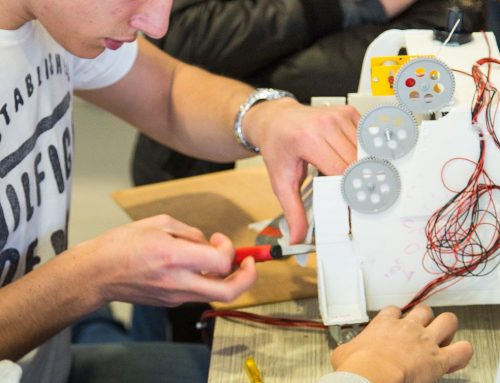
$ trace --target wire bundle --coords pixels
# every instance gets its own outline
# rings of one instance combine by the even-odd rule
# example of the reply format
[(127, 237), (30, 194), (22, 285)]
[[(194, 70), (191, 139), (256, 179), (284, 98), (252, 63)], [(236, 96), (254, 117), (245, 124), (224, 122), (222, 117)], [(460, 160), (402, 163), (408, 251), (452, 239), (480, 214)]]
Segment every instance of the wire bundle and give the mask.
[[(472, 124), (476, 127), (479, 138), (480, 154), (474, 170), (465, 187), (456, 194), (442, 207), (433, 214), (427, 223), (425, 232), (427, 240), (427, 250), (423, 261), (430, 260), (439, 270), (440, 275), (422, 288), (409, 303), (402, 308), (403, 313), (430, 296), (451, 286), (465, 276), (483, 276), (489, 274), (498, 266), (499, 262), (491, 262), (500, 255), (500, 221), (494, 201), (494, 192), (500, 192), (500, 186), (495, 184), (484, 169), (486, 152), (485, 138), (478, 121), (482, 112), (484, 116), (484, 124), (496, 147), (500, 150), (500, 142), (495, 131), (495, 119), (498, 109), (498, 91), (490, 81), (491, 64), (500, 64), (499, 60), (489, 57), (478, 60), (473, 66), (471, 75), (477, 88), (472, 101)], [(480, 66), (488, 64), (487, 74), (482, 73)]]
[[(303, 319), (284, 318), (264, 315), (255, 314), (250, 312), (237, 310), (228, 310), (220, 309), (216, 310), (208, 310), (204, 311), (196, 327), (201, 330), (202, 338), (206, 344), (211, 344), (211, 336), (207, 331), (207, 327), (210, 320), (211, 319), (218, 317), (230, 318), (238, 320), (243, 320), (268, 325), (284, 327), (306, 328), (316, 330), (323, 330), (328, 327), (322, 323), (323, 322)], [(351, 326), (346, 326), (350, 328)]]
[(500, 220), (496, 211), (493, 194), (500, 191), (500, 186), (494, 184), (483, 169), (484, 161), (484, 141), (482, 141), (481, 157), (475, 170), (464, 189), (451, 198), (447, 203), (433, 214), (426, 225), (427, 249), (424, 260), (430, 260), (437, 268), (441, 274), (422, 288), (415, 296), (402, 310), (404, 312), (430, 296), (449, 287), (464, 277), (471, 276), (483, 276), (489, 274), (498, 266), (499, 262), (491, 262), (500, 255)]
[(473, 173), (464, 189), (451, 198), (446, 204), (432, 215), (426, 226), (427, 248), (426, 256), (430, 258), (442, 273), (457, 276), (479, 276), (491, 272), (493, 268), (486, 269), (487, 262), (497, 256), (496, 252), (499, 248), (500, 242), (500, 222), (497, 214), (493, 195), (494, 191), (500, 190), (499, 186), (495, 185), (484, 169), (484, 141), (481, 139), (481, 156)]
[[(500, 149), (500, 141), (495, 131), (495, 119), (497, 114), (499, 102), (498, 95), (498, 91), (494, 85), (489, 80), (491, 69), (491, 64), (500, 64), (500, 60), (489, 57), (478, 60), (472, 68), (472, 76), (476, 85), (476, 91), (473, 99), (472, 116), (472, 120), (476, 122), (481, 111), (485, 111), (485, 122), (486, 128), (497, 148)], [(480, 68), (483, 64), (488, 64), (488, 70), (487, 75), (483, 73)], [(492, 109), (494, 109), (494, 113), (492, 113)]]
[(261, 315), (248, 312), (233, 310), (207, 310), (202, 313), (201, 323), (206, 322), (209, 318), (220, 317), (243, 319), (254, 322), (271, 325), (286, 327), (300, 327), (320, 329), (327, 328), (322, 322), (300, 319), (283, 318)]

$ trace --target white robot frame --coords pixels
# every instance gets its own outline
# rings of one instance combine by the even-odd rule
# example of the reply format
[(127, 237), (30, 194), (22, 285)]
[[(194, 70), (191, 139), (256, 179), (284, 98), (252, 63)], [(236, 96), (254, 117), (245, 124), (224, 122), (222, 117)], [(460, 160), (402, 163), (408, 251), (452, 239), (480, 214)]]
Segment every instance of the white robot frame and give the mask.
[[(454, 195), (449, 189), (459, 190), (468, 180), (479, 155), (479, 137), (471, 122), (471, 107), (475, 86), (470, 76), (455, 72), (455, 89), (454, 96), (443, 117), (431, 120), (419, 115), (419, 136), (415, 148), (408, 154), (392, 162), (399, 172), (401, 180), (401, 193), (395, 204), (379, 214), (364, 214), (353, 211), (349, 218), (348, 208), (341, 193), (342, 176), (315, 177), (313, 181), (313, 210), (318, 271), (318, 290), (320, 310), (323, 322), (328, 325), (336, 325), (367, 322), (369, 310), (377, 310), (389, 304), (403, 306), (410, 301), (421, 288), (437, 276), (422, 264), (426, 247), (425, 226), (430, 216)], [(374, 106), (398, 103), (393, 96), (370, 96), (370, 58), (378, 56), (395, 56), (404, 46), (409, 55), (434, 55), (439, 51), (439, 59), (453, 69), (469, 73), (476, 60), (489, 56), (485, 36), (481, 33), (474, 33), (471, 43), (449, 48), (433, 40), (432, 30), (390, 30), (379, 36), (370, 46), (365, 55), (358, 93), (348, 95), (348, 102), (364, 113)], [(464, 278), (425, 301), (434, 306), (500, 303), (500, 269), (491, 264), (492, 272), (484, 276)], [(495, 184), (500, 184), (500, 152), (486, 135), (486, 171)], [(500, 68), (496, 64), (491, 71), (491, 83), (500, 85)], [(487, 33), (493, 57), (500, 58), (493, 34)], [(498, 214), (500, 207), (500, 192), (493, 195)], [(358, 159), (368, 156), (358, 144)], [(448, 164), (451, 158), (465, 158), (471, 161), (454, 161)], [(352, 225), (352, 238), (348, 235), (350, 221)], [(442, 171), (445, 167), (444, 179), (447, 187), (443, 185)]]

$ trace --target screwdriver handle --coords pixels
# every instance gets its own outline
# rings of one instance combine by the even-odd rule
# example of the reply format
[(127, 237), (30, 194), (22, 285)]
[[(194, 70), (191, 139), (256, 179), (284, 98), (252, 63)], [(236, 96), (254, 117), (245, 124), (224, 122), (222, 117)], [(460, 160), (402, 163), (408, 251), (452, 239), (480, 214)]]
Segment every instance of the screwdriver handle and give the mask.
[(272, 245), (269, 244), (265, 245), (236, 248), (233, 263), (239, 265), (245, 258), (249, 256), (253, 257), (256, 262), (261, 262), (273, 259), (271, 253)]

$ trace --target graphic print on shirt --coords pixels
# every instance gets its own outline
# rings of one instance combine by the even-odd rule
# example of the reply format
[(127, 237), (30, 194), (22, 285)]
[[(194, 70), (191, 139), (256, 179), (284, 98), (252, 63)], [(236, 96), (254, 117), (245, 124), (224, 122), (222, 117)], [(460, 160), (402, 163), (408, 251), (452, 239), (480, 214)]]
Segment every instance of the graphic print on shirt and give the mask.
[(71, 120), (72, 96), (68, 66), (64, 56), (58, 53), (48, 53), (34, 69), (32, 73), (25, 74), (13, 89), (3, 92), (0, 99), (0, 287), (4, 286), (32, 270), (38, 265), (67, 249), (67, 230), (69, 210), (69, 194), (72, 159), (73, 138)]

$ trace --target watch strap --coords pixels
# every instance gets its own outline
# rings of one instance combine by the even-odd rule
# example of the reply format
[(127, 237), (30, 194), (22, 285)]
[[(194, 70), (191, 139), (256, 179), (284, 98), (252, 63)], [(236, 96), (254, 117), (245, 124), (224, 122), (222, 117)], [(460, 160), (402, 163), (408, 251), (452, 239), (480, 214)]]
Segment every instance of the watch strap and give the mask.
[(254, 91), (240, 107), (240, 109), (236, 117), (233, 127), (234, 135), (238, 143), (242, 145), (246, 149), (254, 153), (258, 154), (260, 153), (260, 149), (249, 142), (246, 138), (243, 132), (242, 125), (243, 119), (250, 108), (260, 102), (267, 100), (277, 100), (285, 97), (289, 97), (296, 99), (292, 93), (282, 90), (267, 88), (259, 88)]

